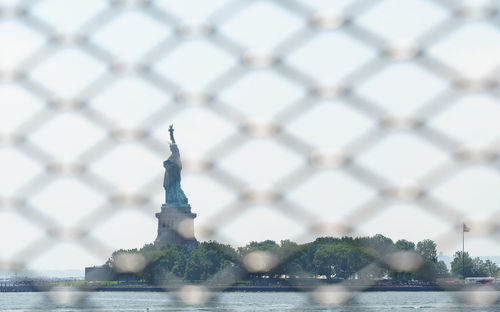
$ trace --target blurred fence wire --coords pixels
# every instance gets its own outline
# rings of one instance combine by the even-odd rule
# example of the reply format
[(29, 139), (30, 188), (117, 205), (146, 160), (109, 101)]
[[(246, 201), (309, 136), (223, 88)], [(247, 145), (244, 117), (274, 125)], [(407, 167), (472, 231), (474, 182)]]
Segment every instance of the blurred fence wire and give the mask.
[[(355, 235), (363, 224), (402, 202), (449, 226), (435, 238), (441, 249), (453, 248), (464, 220), (484, 238), (497, 245), (499, 207), (495, 187), (500, 185), (498, 156), (500, 145), (498, 82), (500, 66), (500, 28), (497, 1), (413, 0), (260, 1), (254, 0), (216, 1), (62, 1), (2, 1), (0, 10), (0, 132), (2, 245), (17, 235), (15, 226), (35, 227), (39, 238), (13, 242), (12, 254), (0, 254), (0, 269), (23, 270), (59, 243), (74, 243), (100, 259), (110, 255), (115, 246), (93, 230), (129, 206), (152, 218), (161, 205), (161, 161), (168, 156), (167, 127), (172, 121), (177, 125), (185, 175), (199, 174), (231, 195), (215, 195), (206, 202), (219, 207), (206, 214), (208, 204), (192, 206), (201, 219), (194, 222), (199, 239), (233, 240), (231, 233), (219, 231), (250, 210), (263, 206), (300, 224), (305, 231), (293, 233), (298, 240), (324, 236)], [(351, 294), (339, 286), (319, 286), (313, 298), (324, 304), (346, 301)], [(178, 298), (188, 303), (202, 303), (210, 298), (202, 287), (186, 285)], [(352, 195), (342, 215), (333, 190)], [(317, 178), (321, 173), (340, 173), (334, 185)], [(55, 212), (46, 207), (61, 201), (68, 205)], [(191, 202), (196, 202), (197, 192), (186, 190)], [(257, 263), (266, 263), (265, 255), (255, 255)], [(389, 213), (383, 226), (393, 222)], [(315, 194), (318, 188), (328, 195)], [(465, 193), (477, 194), (462, 199)]]

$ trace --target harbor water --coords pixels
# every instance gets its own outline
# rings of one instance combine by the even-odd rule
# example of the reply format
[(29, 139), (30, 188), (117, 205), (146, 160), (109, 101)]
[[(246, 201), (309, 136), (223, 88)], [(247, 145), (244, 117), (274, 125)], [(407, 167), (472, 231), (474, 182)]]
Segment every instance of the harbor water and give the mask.
[[(494, 302), (498, 296), (498, 292), (492, 292), (484, 294), (449, 292), (370, 292), (357, 294), (351, 301), (339, 306), (322, 306), (311, 300), (311, 294), (294, 292), (283, 293), (271, 292), (239, 292), (221, 293), (215, 296), (202, 305), (184, 305), (171, 294), (150, 292), (97, 292), (95, 293), (76, 293), (66, 297), (55, 297), (49, 293), (0, 293), (0, 311), (133, 311), (190, 311), (346, 311), (444, 311), (478, 311), (487, 312), (500, 310), (500, 304)], [(77, 298), (79, 303), (75, 305)]]

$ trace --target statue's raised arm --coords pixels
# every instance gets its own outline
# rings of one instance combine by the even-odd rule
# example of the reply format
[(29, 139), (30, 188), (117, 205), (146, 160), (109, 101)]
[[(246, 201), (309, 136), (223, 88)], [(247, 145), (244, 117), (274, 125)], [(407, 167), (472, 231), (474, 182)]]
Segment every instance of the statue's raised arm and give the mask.
[(172, 144), (176, 144), (175, 139), (173, 133), (174, 132), (173, 125), (170, 125), (169, 128), (170, 138)]
[(188, 201), (184, 193), (181, 188), (180, 181), (181, 183), (181, 175), (182, 165), (179, 150), (175, 141), (173, 134), (173, 125), (169, 125), (170, 139), (171, 141), (170, 146), (171, 154), (169, 158), (164, 162), (165, 173), (164, 180), (164, 186), (166, 193), (166, 204), (171, 206), (182, 207), (189, 206)]

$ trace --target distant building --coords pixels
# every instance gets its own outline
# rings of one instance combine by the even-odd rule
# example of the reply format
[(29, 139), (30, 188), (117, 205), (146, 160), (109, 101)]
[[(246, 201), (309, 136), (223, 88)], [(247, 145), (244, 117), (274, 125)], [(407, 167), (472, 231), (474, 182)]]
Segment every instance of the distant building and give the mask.
[(105, 265), (104, 266), (100, 266), (86, 267), (85, 270), (85, 281), (109, 281), (114, 279), (115, 277), (114, 271), (109, 267)]
[(448, 269), (451, 269), (451, 265), (452, 259), (451, 257), (443, 254), (443, 252), (439, 252), (438, 257), (438, 261), (443, 261), (446, 265)]

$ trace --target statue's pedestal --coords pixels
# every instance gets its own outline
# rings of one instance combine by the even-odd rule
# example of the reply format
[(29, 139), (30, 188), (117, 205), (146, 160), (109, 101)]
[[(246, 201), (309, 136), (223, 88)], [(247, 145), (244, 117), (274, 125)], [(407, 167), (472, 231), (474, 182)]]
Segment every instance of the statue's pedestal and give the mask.
[(158, 234), (155, 243), (165, 243), (175, 245), (192, 243), (196, 241), (194, 234), (194, 218), (196, 218), (196, 214), (191, 212), (191, 206), (170, 206), (163, 204), (161, 208), (161, 212), (154, 215), (158, 218)]

